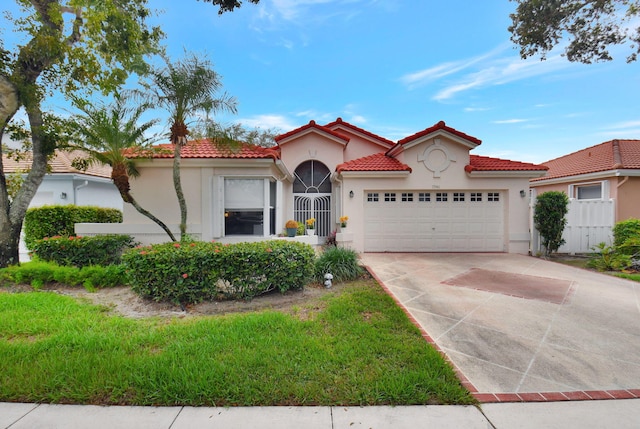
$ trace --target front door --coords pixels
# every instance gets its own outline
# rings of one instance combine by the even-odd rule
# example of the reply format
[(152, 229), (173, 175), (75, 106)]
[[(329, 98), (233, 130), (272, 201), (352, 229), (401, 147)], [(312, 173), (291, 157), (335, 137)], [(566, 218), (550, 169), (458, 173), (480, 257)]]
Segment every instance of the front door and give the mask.
[(307, 219), (316, 218), (316, 234), (321, 237), (329, 236), (331, 232), (331, 192), (330, 171), (322, 162), (311, 160), (303, 163), (298, 166), (294, 173), (295, 180), (293, 185), (294, 201), (294, 219), (300, 223), (304, 223)]

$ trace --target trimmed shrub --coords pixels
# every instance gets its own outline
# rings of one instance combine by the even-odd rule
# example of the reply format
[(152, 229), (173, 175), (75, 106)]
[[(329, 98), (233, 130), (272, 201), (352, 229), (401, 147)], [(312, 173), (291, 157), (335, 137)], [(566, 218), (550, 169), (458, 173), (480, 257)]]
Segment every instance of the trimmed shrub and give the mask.
[(80, 268), (91, 265), (100, 265), (104, 266), (118, 264), (125, 249), (132, 248), (135, 244), (132, 237), (128, 235), (117, 235), (103, 235), (91, 237), (80, 237), (72, 236), (64, 237), (58, 236), (35, 241), (33, 248), (33, 253), (40, 259), (45, 261), (54, 262), (59, 265), (74, 266)]
[(32, 250), (36, 240), (54, 236), (75, 236), (74, 223), (122, 223), (122, 212), (116, 209), (90, 206), (60, 205), (54, 205), (52, 206), (45, 206), (28, 209), (25, 216), (24, 225), (25, 243), (28, 249)]
[(358, 264), (358, 254), (354, 250), (332, 246), (328, 246), (315, 262), (315, 277), (318, 282), (323, 282), (325, 273), (332, 273), (334, 282), (342, 282), (356, 279), (364, 273), (364, 269)]
[(209, 299), (250, 299), (257, 295), (276, 289), (283, 293), (289, 290), (302, 288), (313, 275), (313, 262), (315, 254), (310, 245), (282, 240), (260, 242), (229, 244), (195, 242), (191, 243), (171, 243), (137, 248), (124, 254), (123, 260), (132, 289), (142, 296), (158, 301), (167, 301), (182, 305), (198, 302)]
[(568, 205), (569, 201), (567, 196), (564, 192), (554, 191), (549, 191), (538, 196), (535, 204), (534, 213), (534, 221), (535, 227), (540, 233), (546, 256), (558, 250), (565, 242), (562, 236), (564, 230), (567, 222), (566, 215), (568, 211)]

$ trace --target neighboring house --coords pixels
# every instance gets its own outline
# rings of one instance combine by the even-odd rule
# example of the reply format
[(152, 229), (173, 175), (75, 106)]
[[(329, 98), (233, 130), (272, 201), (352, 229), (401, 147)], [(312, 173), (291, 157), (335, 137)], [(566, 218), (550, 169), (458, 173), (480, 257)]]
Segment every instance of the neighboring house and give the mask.
[[(276, 137), (277, 146), (268, 149), (244, 144), (239, 150), (221, 149), (206, 140), (189, 142), (181, 151), (181, 179), (189, 209), (188, 233), (203, 240), (232, 241), (261, 240), (282, 233), (287, 218), (302, 221), (312, 217), (316, 219), (317, 237), (326, 237), (336, 230), (338, 241), (358, 251), (439, 251), (480, 251), (527, 253), (530, 249), (529, 198), (529, 180), (544, 175), (547, 168), (539, 165), (473, 155), (468, 152), (482, 144), (479, 140), (454, 129), (441, 122), (395, 143), (339, 119), (322, 126), (312, 121), (301, 127)], [(160, 145), (170, 150), (154, 155), (153, 159), (139, 159), (137, 165), (142, 175), (131, 181), (132, 193), (141, 205), (162, 219), (173, 230), (177, 231), (180, 217), (172, 179), (173, 154), (171, 145)], [(120, 232), (135, 234), (137, 240), (148, 243), (168, 240), (159, 228), (130, 207), (125, 206), (123, 225), (78, 224), (76, 230), (82, 234)], [(347, 229), (340, 226), (341, 216), (348, 216)]]
[[(107, 166), (92, 165), (85, 171), (78, 170), (72, 166), (73, 159), (87, 156), (81, 151), (56, 151), (49, 163), (49, 172), (45, 175), (41, 184), (29, 207), (35, 207), (44, 205), (61, 204), (90, 205), (104, 207), (123, 209), (123, 201), (110, 178), (111, 168)], [(17, 161), (3, 154), (3, 167), (6, 175), (18, 172), (25, 174), (30, 169), (32, 161), (30, 154), (26, 154), (23, 159)]]
[(570, 253), (590, 252), (594, 246), (601, 242), (611, 243), (611, 229), (616, 222), (630, 218), (640, 218), (640, 140), (611, 140), (552, 160), (544, 163), (549, 169), (546, 176), (532, 179), (530, 185), (536, 196), (548, 191), (564, 191), (570, 199), (567, 227), (563, 237), (567, 243), (558, 251)]
[[(79, 157), (87, 157), (83, 152), (75, 151), (70, 152), (56, 151), (49, 163), (50, 169), (44, 178), (29, 206), (34, 207), (57, 204), (62, 205), (72, 204), (79, 205), (90, 205), (110, 208), (123, 209), (123, 202), (118, 191), (110, 179), (111, 169), (107, 166), (91, 166), (85, 171), (80, 171), (72, 166), (73, 160)], [(19, 162), (3, 154), (3, 166), (6, 176), (17, 172), (25, 174), (30, 169), (32, 160), (31, 155), (27, 153)], [(21, 239), (20, 246), (21, 260), (26, 260), (27, 249)]]

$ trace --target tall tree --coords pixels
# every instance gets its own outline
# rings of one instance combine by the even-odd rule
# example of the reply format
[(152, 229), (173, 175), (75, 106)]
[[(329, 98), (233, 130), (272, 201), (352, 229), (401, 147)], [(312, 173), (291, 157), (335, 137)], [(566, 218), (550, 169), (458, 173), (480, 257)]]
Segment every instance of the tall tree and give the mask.
[(516, 12), (510, 15), (513, 24), (508, 29), (512, 33), (511, 40), (520, 47), (520, 54), (523, 59), (540, 53), (542, 59), (566, 37), (570, 40), (564, 52), (569, 61), (587, 63), (598, 61), (608, 61), (612, 59), (609, 49), (614, 45), (629, 44), (632, 51), (627, 58), (627, 62), (635, 61), (640, 50), (640, 27), (637, 19), (640, 14), (640, 0), (510, 0), (518, 3)]
[(187, 220), (187, 205), (184, 195), (180, 177), (181, 149), (186, 144), (189, 133), (187, 121), (199, 114), (205, 114), (222, 111), (236, 112), (236, 100), (224, 93), (218, 97), (217, 94), (222, 86), (220, 76), (213, 70), (213, 66), (208, 59), (202, 59), (192, 53), (185, 58), (174, 63), (168, 58), (164, 57), (165, 67), (153, 69), (150, 74), (150, 81), (141, 83), (146, 90), (140, 95), (150, 103), (169, 112), (170, 130), (170, 140), (174, 147), (173, 181), (181, 212), (180, 230), (183, 237), (186, 232)]
[(131, 194), (129, 178), (140, 176), (132, 157), (151, 155), (151, 145), (155, 139), (147, 134), (150, 128), (156, 124), (157, 120), (148, 121), (139, 125), (142, 114), (151, 106), (140, 104), (134, 108), (127, 106), (127, 100), (122, 97), (116, 96), (115, 102), (109, 106), (99, 104), (95, 106), (87, 103), (79, 102), (75, 105), (84, 113), (75, 115), (71, 119), (71, 128), (74, 133), (72, 141), (83, 142), (78, 145), (69, 145), (69, 147), (85, 151), (91, 156), (87, 159), (75, 160), (79, 167), (84, 168), (92, 163), (99, 163), (108, 165), (112, 167), (111, 178), (125, 203), (129, 203), (140, 213), (154, 222), (166, 232), (172, 241), (177, 241), (168, 227), (159, 219), (140, 205)]
[[(223, 13), (232, 11), (236, 8), (240, 7), (243, 1), (235, 0), (200, 0), (209, 3), (211, 3), (215, 6), (219, 6), (219, 14), (223, 14)], [(249, 2), (254, 4), (258, 4), (260, 0), (248, 0)]]
[(26, 211), (46, 172), (48, 155), (52, 154), (58, 143), (56, 129), (47, 125), (42, 107), (43, 99), (57, 91), (67, 95), (81, 91), (99, 90), (105, 93), (112, 91), (123, 83), (130, 72), (143, 70), (143, 56), (156, 50), (162, 34), (159, 29), (148, 27), (146, 20), (150, 14), (146, 0), (102, 0), (98, 2), (90, 0), (16, 0), (24, 12), (23, 16), (16, 18), (8, 16), (6, 22), (12, 24), (13, 28), (8, 29), (28, 41), (10, 48), (0, 45), (0, 140), (19, 109), (24, 108), (28, 119), (31, 137), (32, 165), (23, 183), (13, 199), (9, 197), (4, 169), (0, 159), (0, 268), (18, 262), (18, 244), (23, 221)]

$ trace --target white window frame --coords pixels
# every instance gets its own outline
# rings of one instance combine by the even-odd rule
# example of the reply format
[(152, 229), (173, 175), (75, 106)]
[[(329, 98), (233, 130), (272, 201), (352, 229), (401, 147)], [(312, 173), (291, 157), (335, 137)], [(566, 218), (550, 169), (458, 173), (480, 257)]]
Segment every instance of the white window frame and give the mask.
[[(262, 234), (248, 234), (247, 237), (266, 237), (270, 235), (271, 216), (270, 209), (271, 189), (270, 187), (271, 179), (263, 176), (221, 176), (220, 186), (222, 191), (220, 201), (222, 204), (222, 217), (221, 222), (222, 236), (229, 236), (226, 231), (225, 222), (226, 224), (225, 215), (227, 208), (225, 194), (227, 180), (259, 180), (263, 182), (263, 196), (262, 207), (257, 206), (249, 207), (250, 206), (244, 207), (231, 208), (231, 210), (236, 210), (257, 211), (262, 210)], [(277, 198), (277, 187), (276, 189), (276, 200)]]
[[(606, 180), (602, 181), (581, 183), (569, 185), (568, 189), (568, 193), (571, 199), (583, 201), (591, 201), (608, 200), (609, 198), (608, 192), (609, 188), (608, 183), (610, 182)], [(600, 186), (600, 198), (579, 198), (579, 189), (582, 188), (599, 186)]]

